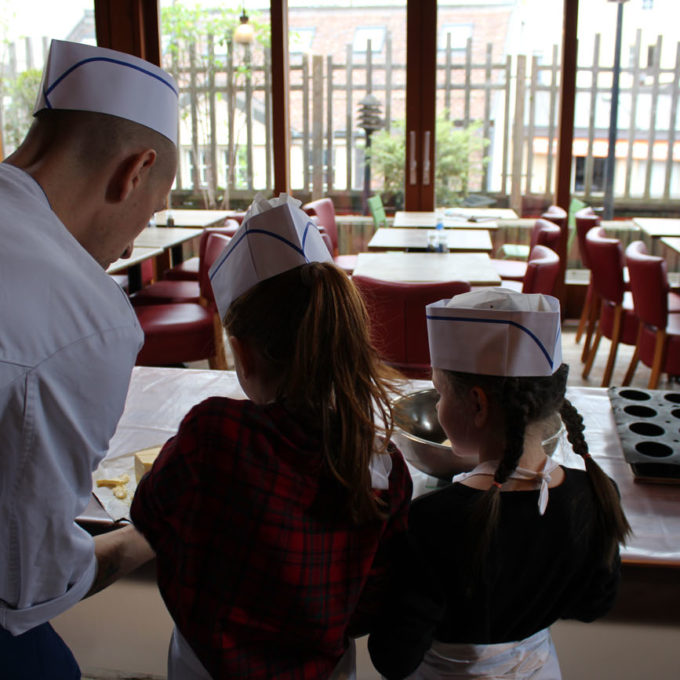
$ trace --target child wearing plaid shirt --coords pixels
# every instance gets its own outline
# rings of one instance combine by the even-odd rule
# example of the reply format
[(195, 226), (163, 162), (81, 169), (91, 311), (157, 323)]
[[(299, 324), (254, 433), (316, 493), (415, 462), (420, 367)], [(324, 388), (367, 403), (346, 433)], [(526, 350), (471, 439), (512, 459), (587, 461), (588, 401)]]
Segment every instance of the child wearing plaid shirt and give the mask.
[[(392, 421), (389, 393), (393, 377), (379, 360), (368, 339), (366, 311), (352, 283), (342, 271), (323, 258), (295, 266), (252, 285), (229, 303), (224, 320), (241, 386), (249, 400), (213, 397), (192, 409), (138, 487), (132, 507), (132, 519), (157, 552), (159, 588), (176, 625), (170, 653), (169, 678), (305, 679), (353, 676), (352, 636), (366, 632), (379, 609), (391, 557), (405, 536), (412, 484), (402, 455), (389, 443)], [(246, 219), (227, 250), (234, 249), (257, 232)], [(220, 282), (213, 278), (213, 288), (220, 299)]]

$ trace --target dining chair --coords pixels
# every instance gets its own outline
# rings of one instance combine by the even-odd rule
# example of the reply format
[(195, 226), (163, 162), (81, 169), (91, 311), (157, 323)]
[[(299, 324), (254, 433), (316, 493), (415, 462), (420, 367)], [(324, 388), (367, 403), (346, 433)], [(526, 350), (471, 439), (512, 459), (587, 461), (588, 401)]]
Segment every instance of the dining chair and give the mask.
[(574, 216), (575, 229), (581, 263), (589, 272), (589, 280), (583, 307), (581, 313), (575, 339), (578, 344), (585, 331), (585, 338), (582, 353), (582, 362), (586, 361), (589, 351), (599, 305), (599, 300), (596, 299), (592, 279), (590, 259), (588, 255), (586, 235), (592, 228), (600, 225), (600, 218), (589, 206), (576, 212)]
[[(198, 281), (200, 256), (200, 243), (199, 245), (199, 254), (184, 261), (165, 271), (162, 277), (165, 280), (181, 280)], [(208, 229), (219, 229), (219, 233), (232, 237), (241, 224), (237, 219), (228, 218), (222, 227), (211, 227)]]
[(200, 302), (191, 302), (139, 305), (134, 308), (145, 336), (144, 343), (137, 357), (136, 365), (174, 366), (193, 361), (208, 359), (210, 368), (227, 369), (228, 365), (223, 330), (209, 278), (209, 269), (228, 244), (231, 238), (219, 233), (208, 231), (199, 274)]
[(302, 206), (302, 209), (309, 215), (317, 218), (317, 225), (327, 233), (332, 243), (332, 254), (336, 265), (337, 265), (347, 273), (351, 275), (356, 265), (356, 255), (339, 255), (338, 234), (334, 204), (330, 198), (326, 197), (308, 203)]
[(200, 263), (203, 257), (209, 235), (216, 233), (230, 238), (236, 231), (233, 224), (222, 227), (208, 227), (204, 229), (199, 240), (199, 272), (196, 280), (184, 279), (165, 279), (152, 283), (129, 296), (133, 306), (190, 302), (199, 302), (201, 291), (199, 279), (200, 275)]
[(385, 210), (380, 195), (378, 194), (372, 196), (367, 199), (367, 203), (373, 219), (375, 229), (387, 226), (387, 220)]
[(619, 343), (635, 345), (638, 329), (638, 322), (634, 310), (632, 296), (625, 288), (623, 271), (624, 267), (624, 256), (620, 240), (615, 238), (608, 238), (603, 227), (593, 227), (586, 235), (586, 246), (591, 266), (591, 273), (594, 293), (599, 301), (599, 315), (596, 322), (595, 333), (582, 373), (584, 379), (588, 379), (602, 336), (611, 340), (609, 355), (602, 379), (602, 387), (609, 386), (615, 363)]
[[(554, 223), (542, 218), (536, 220), (531, 232), (530, 245), (527, 255), (531, 253), (535, 245), (542, 245), (547, 247), (554, 251), (558, 250), (562, 233), (560, 227)], [(507, 259), (498, 259), (494, 258), (490, 260), (501, 278), (505, 280), (523, 281), (527, 270), (527, 262)]]
[[(505, 259), (510, 260), (518, 260), (523, 262), (527, 261), (532, 248), (535, 243), (530, 240), (530, 245), (523, 244), (505, 243), (498, 249), (499, 260)], [(566, 224), (568, 216), (565, 210), (556, 205), (552, 205), (541, 215), (539, 219), (549, 221), (561, 228)], [(522, 276), (514, 280), (521, 280)], [(531, 235), (533, 238), (533, 229)], [(504, 278), (510, 278), (509, 275)]]
[[(540, 293), (552, 296), (559, 273), (560, 261), (559, 256), (553, 249), (537, 243), (533, 248), (528, 263), (527, 261), (525, 276), (521, 282), (502, 279), (501, 286), (525, 293)], [(559, 230), (557, 226), (553, 227)]]
[(623, 385), (630, 385), (639, 361), (651, 368), (648, 389), (657, 389), (661, 373), (666, 373), (673, 376), (680, 376), (680, 313), (669, 313), (672, 304), (680, 312), (680, 296), (669, 291), (666, 262), (662, 257), (648, 255), (646, 245), (641, 241), (634, 241), (626, 248), (625, 255), (630, 277), (630, 284), (635, 313), (639, 321), (639, 326), (634, 353), (623, 381)]
[(409, 283), (386, 281), (358, 275), (351, 278), (363, 299), (367, 309), (371, 326), (370, 330), (372, 342), (382, 360), (389, 365), (399, 370), (407, 377), (429, 379), (431, 375), (431, 371), (425, 308), (427, 304), (471, 290), (467, 281), (430, 282)]

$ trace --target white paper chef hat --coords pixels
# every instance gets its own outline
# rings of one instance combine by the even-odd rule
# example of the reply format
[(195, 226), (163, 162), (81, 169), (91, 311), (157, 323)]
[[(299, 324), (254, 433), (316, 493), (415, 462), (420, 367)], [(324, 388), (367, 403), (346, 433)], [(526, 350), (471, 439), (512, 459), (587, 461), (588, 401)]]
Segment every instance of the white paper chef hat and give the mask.
[(73, 42), (53, 40), (43, 72), (42, 81), (33, 113), (46, 109), (56, 109), (89, 111), (108, 114), (126, 119), (148, 127), (160, 133), (177, 145), (178, 123), (178, 90), (175, 80), (163, 70), (147, 61), (119, 51)]
[(506, 288), (484, 288), (427, 305), (426, 309), (431, 365), (436, 368), (479, 374), (505, 376), (550, 376), (558, 369), (562, 362), (559, 300), (551, 296), (538, 294), (523, 294)]
[(238, 297), (259, 282), (309, 262), (332, 262), (332, 257), (315, 224), (307, 214), (299, 208), (300, 201), (281, 193), (278, 198), (269, 200), (256, 196), (239, 228), (224, 251), (210, 269), (210, 279), (220, 315), (222, 319), (232, 302)]

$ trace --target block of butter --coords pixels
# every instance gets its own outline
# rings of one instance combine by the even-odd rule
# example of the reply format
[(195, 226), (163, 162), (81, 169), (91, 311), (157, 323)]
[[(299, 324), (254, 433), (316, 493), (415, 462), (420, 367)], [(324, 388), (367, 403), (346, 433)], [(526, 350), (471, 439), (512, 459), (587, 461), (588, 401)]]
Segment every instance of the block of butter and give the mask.
[(163, 446), (156, 446), (138, 451), (134, 454), (135, 476), (138, 484), (145, 473), (149, 471), (160, 451)]

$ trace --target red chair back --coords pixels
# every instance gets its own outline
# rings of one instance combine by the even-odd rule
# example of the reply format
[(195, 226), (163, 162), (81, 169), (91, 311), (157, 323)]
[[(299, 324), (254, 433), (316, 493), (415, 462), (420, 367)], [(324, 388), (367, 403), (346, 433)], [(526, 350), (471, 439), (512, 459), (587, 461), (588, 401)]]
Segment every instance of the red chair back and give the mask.
[(658, 257), (647, 254), (646, 245), (641, 241), (634, 241), (626, 249), (625, 254), (630, 280), (630, 286), (633, 298), (635, 314), (642, 323), (656, 328), (665, 329), (668, 321), (668, 296), (669, 288), (667, 276), (666, 262), (662, 257)]
[(541, 216), (541, 218), (552, 222), (562, 228), (566, 226), (568, 217), (567, 211), (556, 205), (551, 205)]
[(307, 203), (301, 207), (308, 215), (317, 217), (318, 226), (323, 228), (330, 238), (333, 247), (332, 254), (334, 257), (338, 255), (338, 234), (336, 222), (334, 205), (331, 199), (326, 197)]
[(457, 281), (429, 283), (406, 283), (385, 281), (362, 276), (351, 277), (366, 305), (371, 323), (371, 335), (372, 341), (382, 359), (400, 370), (407, 376), (417, 378), (421, 377), (428, 378), (431, 373), (425, 309), (427, 304), (471, 290), (469, 283), (464, 281)]
[(558, 254), (546, 246), (540, 245), (535, 245), (531, 252), (527, 264), (527, 270), (523, 280), (522, 293), (538, 293), (552, 295), (558, 277), (560, 261)]
[(554, 251), (558, 251), (562, 232), (559, 226), (550, 221), (542, 219), (538, 219), (532, 231), (532, 235), (530, 245), (530, 254), (535, 245), (542, 245), (547, 247)]
[(199, 284), (201, 297), (210, 303), (214, 303), (214, 296), (210, 282), (209, 271), (212, 265), (224, 250), (229, 243), (231, 238), (220, 232), (218, 228), (204, 231), (202, 238), (204, 242), (199, 271)]
[(587, 249), (586, 235), (592, 228), (600, 225), (600, 217), (593, 211), (591, 207), (587, 207), (575, 213), (574, 217), (580, 257), (583, 264), (587, 269), (591, 269), (590, 261)]
[(614, 304), (622, 304), (625, 288), (623, 270), (624, 264), (623, 260), (624, 256), (621, 244), (619, 239), (607, 237), (603, 227), (593, 227), (586, 235), (586, 246), (591, 266), (592, 284), (599, 297)]

